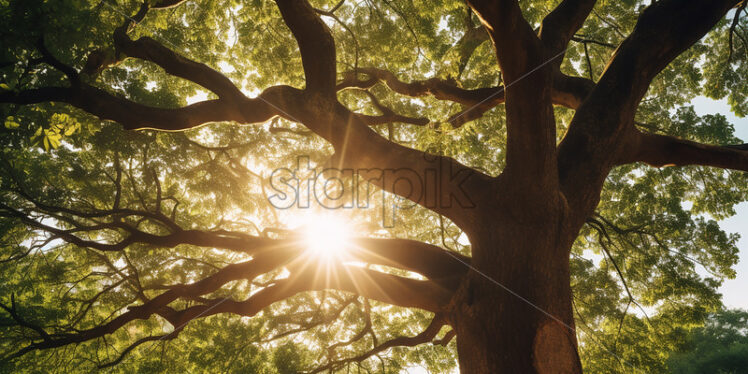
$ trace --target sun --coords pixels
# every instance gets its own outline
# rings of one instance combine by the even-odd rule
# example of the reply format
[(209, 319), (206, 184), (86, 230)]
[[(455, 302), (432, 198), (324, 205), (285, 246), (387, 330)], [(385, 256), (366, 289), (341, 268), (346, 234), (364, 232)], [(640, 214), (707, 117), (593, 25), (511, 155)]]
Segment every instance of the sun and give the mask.
[(350, 241), (352, 230), (351, 226), (344, 220), (336, 216), (325, 214), (317, 214), (305, 218), (303, 223), (300, 228), (304, 244), (309, 252), (315, 256), (327, 259), (340, 258), (351, 244)]

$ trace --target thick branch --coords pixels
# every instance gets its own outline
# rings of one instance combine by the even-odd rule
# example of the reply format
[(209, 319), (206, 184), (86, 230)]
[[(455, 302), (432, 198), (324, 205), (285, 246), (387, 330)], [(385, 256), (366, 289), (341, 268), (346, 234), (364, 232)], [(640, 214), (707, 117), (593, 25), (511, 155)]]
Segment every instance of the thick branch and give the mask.
[[(392, 119), (420, 124), (424, 121), (394, 116), (370, 117), (352, 113), (335, 100), (334, 92), (335, 88), (334, 46), (329, 32), (312, 8), (305, 2), (284, 1), (278, 3), (284, 17), (299, 43), (308, 80), (308, 90), (302, 91), (286, 86), (269, 87), (256, 99), (240, 98), (240, 101), (221, 99), (202, 102), (175, 109), (154, 108), (117, 97), (101, 89), (83, 84), (69, 88), (41, 88), (18, 92), (5, 92), (0, 94), (0, 102), (26, 104), (54, 101), (68, 103), (101, 118), (119, 122), (127, 129), (143, 129), (148, 128), (170, 131), (178, 131), (216, 121), (234, 121), (242, 123), (262, 122), (277, 115), (299, 122), (332, 143), (336, 150), (334, 166), (349, 167), (362, 172), (364, 178), (385, 189), (461, 222), (470, 219), (468, 210), (474, 208), (472, 200), (490, 192), (485, 188), (490, 178), (447, 157), (434, 156), (387, 141), (369, 128), (370, 124)], [(195, 66), (168, 54), (159, 57), (164, 65), (175, 64), (182, 68)], [(398, 176), (404, 173), (414, 177), (405, 182)], [(333, 94), (327, 95), (328, 85)], [(435, 187), (427, 191), (426, 185)], [(388, 181), (389, 176), (397, 177)]]
[(517, 193), (518, 198), (530, 202), (534, 202), (537, 210), (545, 210), (550, 207), (546, 204), (537, 204), (544, 202), (555, 206), (555, 199), (544, 199), (557, 188), (555, 120), (553, 116), (552, 99), (553, 76), (555, 71), (553, 60), (560, 57), (560, 54), (552, 55), (544, 48), (532, 28), (524, 18), (516, 0), (501, 0), (495, 1), (475, 0), (468, 2), (480, 17), (487, 29), (495, 46), (497, 59), (505, 82), (507, 138), (506, 157), (506, 167), (502, 173), (506, 180), (512, 180), (511, 185), (506, 183), (507, 192)]
[(282, 286), (283, 292), (316, 290), (333, 289), (355, 293), (364, 297), (399, 306), (417, 308), (435, 312), (440, 311), (449, 301), (452, 293), (433, 282), (406, 278), (349, 265), (331, 265), (319, 267), (309, 266), (307, 262), (299, 273), (292, 271), (291, 281), (287, 286)]
[[(327, 138), (335, 148), (336, 152), (328, 165), (339, 170), (353, 169), (366, 181), (415, 203), (435, 211), (448, 217), (457, 223), (462, 224), (474, 214), (475, 201), (490, 192), (485, 186), (491, 182), (488, 176), (461, 164), (452, 158), (434, 155), (393, 143), (371, 130), (363, 119), (338, 103), (326, 113), (330, 116), (323, 116), (317, 113), (299, 118), (309, 118), (301, 121), (315, 132)], [(400, 202), (397, 209), (405, 209), (413, 204)], [(329, 128), (331, 124), (347, 124), (342, 128)]]
[[(143, 1), (137, 12), (131, 17), (126, 17), (122, 24), (114, 30), (113, 37), (115, 45), (116, 53), (110, 54), (102, 49), (94, 51), (87, 56), (85, 65), (82, 72), (89, 75), (96, 75), (102, 70), (112, 65), (120, 62), (127, 57), (126, 51), (121, 50), (117, 44), (121, 41), (129, 41), (127, 34), (135, 24), (140, 23), (146, 16), (150, 9), (162, 9), (176, 6), (184, 2), (184, 0), (166, 0), (152, 3), (148, 1)], [(140, 51), (134, 51), (136, 54)]]
[[(207, 88), (223, 99), (230, 99), (241, 101), (247, 97), (224, 75), (204, 64), (193, 61), (165, 47), (160, 43), (149, 37), (143, 37), (135, 41), (131, 40), (127, 34), (131, 22), (140, 22), (145, 16), (150, 8), (146, 0), (135, 16), (126, 20), (124, 24), (115, 30), (113, 36), (115, 46), (118, 54), (150, 61), (162, 67), (168, 74), (186, 79)], [(179, 4), (184, 0), (170, 0), (157, 3), (151, 8), (168, 8)]]
[[(233, 121), (244, 123), (259, 123), (278, 115), (287, 117), (282, 109), (287, 97), (298, 94), (298, 90), (285, 86), (278, 86), (267, 89), (256, 99), (249, 99), (224, 75), (204, 64), (196, 62), (177, 54), (151, 38), (145, 37), (133, 41), (128, 37), (127, 32), (132, 23), (141, 21), (150, 9), (146, 1), (136, 15), (125, 20), (124, 24), (114, 31), (115, 46), (119, 54), (154, 62), (170, 74), (199, 84), (217, 94), (220, 99), (204, 101), (180, 108), (158, 108), (140, 104), (111, 94), (102, 89), (81, 83), (78, 79), (76, 71), (56, 60), (44, 47), (43, 41), (39, 46), (44, 60), (67, 75), (74, 84), (70, 88), (50, 87), (31, 89), (19, 92), (0, 92), (0, 103), (29, 104), (45, 102), (61, 102), (70, 104), (102, 119), (117, 121), (127, 129), (139, 129), (150, 128), (169, 131), (176, 131), (196, 127), (210, 122)], [(84, 72), (97, 71), (105, 61), (99, 56), (89, 56)], [(152, 8), (168, 8), (179, 4), (184, 0), (166, 0), (154, 4)]]
[[(479, 195), (489, 193), (485, 187), (491, 181), (488, 177), (447, 157), (435, 156), (388, 141), (369, 128), (366, 118), (351, 112), (336, 100), (334, 75), (334, 44), (328, 30), (319, 19), (318, 14), (304, 1), (302, 5), (279, 0), (278, 4), (286, 22), (293, 32), (300, 46), (309, 88), (319, 85), (319, 89), (308, 89), (287, 106), (289, 115), (299, 121), (332, 144), (336, 152), (329, 166), (341, 169), (353, 169), (367, 180), (387, 190), (442, 214), (455, 221), (466, 222), (475, 206), (471, 199)], [(330, 75), (332, 95), (327, 96), (325, 85)], [(428, 191), (425, 186), (435, 186), (434, 191)]]
[[(539, 35), (543, 43), (553, 56), (564, 50), (574, 35), (582, 26), (595, 4), (597, 0), (565, 0), (543, 19)], [(560, 65), (562, 60), (558, 59), (555, 65)]]
[(670, 136), (654, 134), (638, 133), (636, 143), (627, 148), (631, 150), (630, 159), (625, 161), (640, 161), (655, 166), (669, 166), (702, 165), (737, 170), (748, 171), (748, 144), (724, 146), (707, 145)]
[(500, 0), (496, 1), (480, 0), (473, 0), (467, 2), (478, 15), (488, 31), (495, 46), (499, 64), (506, 82), (511, 82), (516, 80), (535, 66), (543, 62), (543, 53), (540, 42), (532, 28), (523, 17), (521, 10), (517, 1), (513, 0)]
[(595, 85), (594, 81), (586, 78), (569, 76), (559, 72), (554, 75), (553, 82), (553, 87), (552, 100), (553, 104), (563, 106), (572, 109), (577, 109), (593, 90)]
[[(232, 313), (251, 316), (273, 303), (305, 291), (333, 289), (351, 292), (376, 300), (406, 307), (414, 307), (436, 312), (446, 305), (465, 270), (465, 265), (470, 259), (458, 254), (449, 253), (435, 246), (414, 241), (397, 239), (371, 239), (365, 238), (353, 240), (344, 260), (388, 266), (420, 273), (433, 280), (424, 281), (400, 277), (358, 267), (328, 262), (306, 255), (306, 243), (300, 238), (273, 239), (221, 232), (182, 231), (166, 236), (157, 236), (130, 229), (132, 239), (155, 246), (173, 246), (181, 243), (214, 247), (228, 246), (247, 251), (251, 249), (253, 260), (226, 266), (205, 279), (186, 285), (163, 286), (168, 290), (151, 299), (145, 299), (142, 305), (129, 307), (127, 311), (105, 324), (71, 334), (48, 334), (42, 327), (30, 324), (19, 318), (21, 325), (37, 331), (42, 340), (31, 344), (16, 353), (14, 358), (33, 350), (53, 348), (82, 342), (110, 334), (137, 319), (146, 319), (155, 313), (169, 321), (177, 332), (192, 319), (220, 313)], [(245, 301), (219, 300), (206, 300), (199, 296), (216, 291), (229, 282), (242, 279), (249, 280), (283, 266), (291, 268), (291, 276), (261, 290)], [(41, 224), (12, 207), (3, 204), (2, 209), (12, 216), (21, 219), (29, 225), (48, 231), (71, 243), (96, 248), (96, 242), (86, 241), (73, 236), (72, 232), (88, 229), (72, 221), (76, 228), (68, 231)], [(85, 213), (62, 207), (50, 206), (38, 203), (37, 207), (81, 217), (103, 215), (103, 211)], [(181, 311), (174, 311), (169, 305), (178, 299), (196, 300), (204, 303)], [(90, 226), (90, 230), (114, 228), (128, 229), (123, 223), (115, 223)], [(4, 308), (14, 315), (15, 306)]]
[(462, 277), (467, 271), (470, 258), (455, 252), (445, 250), (439, 247), (426, 243), (404, 239), (383, 239), (361, 238), (354, 241), (348, 255), (360, 261), (399, 268), (419, 273), (449, 289), (455, 289)]
[(239, 102), (220, 100), (210, 100), (196, 103), (180, 108), (157, 108), (141, 104), (115, 96), (101, 89), (83, 84), (71, 88), (53, 87), (33, 89), (17, 92), (0, 92), (0, 103), (29, 104), (48, 102), (58, 102), (70, 104), (102, 119), (115, 121), (123, 125), (124, 129), (144, 129), (148, 128), (169, 131), (178, 131), (195, 127), (211, 122), (226, 121), (235, 121), (243, 123), (254, 123), (263, 122), (275, 116), (284, 114), (276, 108), (283, 105), (285, 95), (293, 95), (296, 90), (290, 87), (278, 86), (266, 90), (256, 99), (243, 99)]
[(634, 114), (639, 103), (655, 76), (674, 59), (708, 32), (738, 1), (734, 0), (695, 0), (691, 1), (663, 0), (652, 4), (642, 13), (632, 34), (619, 46), (597, 84), (585, 102), (579, 107), (559, 150), (559, 170), (563, 191), (571, 207), (581, 211), (580, 218), (572, 225), (574, 233), (583, 222), (583, 218), (592, 213), (599, 199), (599, 192), (608, 172), (618, 160), (625, 159), (627, 145), (635, 142)]
[[(82, 212), (69, 208), (44, 204), (23, 193), (19, 194), (30, 201), (38, 211), (73, 226), (71, 230), (48, 225), (20, 210), (0, 202), (0, 214), (16, 218), (33, 228), (45, 231), (69, 243), (84, 247), (107, 251), (119, 251), (134, 243), (141, 243), (159, 247), (173, 247), (183, 244), (205, 247), (221, 248), (254, 255), (268, 251), (280, 251), (285, 248), (292, 249), (300, 254), (306, 249), (305, 239), (291, 232), (289, 238), (275, 239), (222, 230), (211, 231), (191, 230), (184, 230), (163, 214), (129, 209), (100, 210)], [(441, 248), (437, 246), (413, 240), (397, 239), (351, 238), (345, 260), (356, 261), (388, 266), (416, 272), (444, 284), (450, 284), (463, 275), (467, 269), (465, 264), (470, 262), (470, 258)], [(168, 227), (172, 232), (166, 235), (148, 234), (120, 221), (126, 216), (138, 216), (147, 217)], [(84, 232), (92, 233), (103, 230), (123, 230), (129, 235), (117, 243), (109, 244), (79, 238), (74, 234)], [(111, 219), (109, 223), (96, 220), (94, 225), (88, 226), (79, 222), (79, 218)], [(55, 214), (62, 211), (66, 216)]]
[(307, 1), (287, 0), (277, 0), (276, 2), (286, 24), (290, 29), (298, 43), (302, 59), (306, 80), (307, 90), (324, 94), (330, 97), (334, 96), (336, 77), (336, 58), (334, 41), (330, 31)]
[(142, 37), (135, 41), (131, 40), (123, 30), (119, 29), (114, 35), (115, 44), (118, 51), (128, 56), (150, 61), (162, 67), (168, 74), (186, 79), (202, 86), (217, 94), (220, 98), (241, 101), (246, 99), (245, 95), (224, 75), (208, 66), (188, 59), (172, 51), (150, 37)]

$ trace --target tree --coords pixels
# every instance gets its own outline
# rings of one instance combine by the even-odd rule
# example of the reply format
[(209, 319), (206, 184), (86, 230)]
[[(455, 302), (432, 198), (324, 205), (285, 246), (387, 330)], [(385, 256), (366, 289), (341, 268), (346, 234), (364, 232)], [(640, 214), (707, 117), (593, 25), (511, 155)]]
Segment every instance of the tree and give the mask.
[(712, 372), (710, 373), (738, 373), (745, 372), (748, 365), (748, 332), (746, 328), (748, 324), (748, 312), (741, 310), (724, 310), (710, 316), (705, 326), (692, 330), (688, 337), (688, 346), (685, 350), (672, 354), (668, 361), (668, 365), (672, 373), (680, 374)]
[[(724, 116), (697, 116), (685, 103), (698, 94), (728, 99), (737, 115), (747, 114), (748, 60), (743, 1), (719, 0), (598, 2), (593, 0), (428, 2), (218, 1), (101, 1), (3, 1), (3, 92), (2, 235), (3, 350), (13, 371), (44, 364), (62, 370), (90, 370), (91, 366), (155, 370), (191, 370), (217, 364), (228, 371), (396, 370), (423, 361), (434, 371), (447, 371), (454, 353), (462, 373), (576, 373), (602, 365), (603, 371), (663, 370), (662, 350), (682, 343), (682, 333), (721, 305), (716, 289), (737, 260), (736, 236), (723, 233), (713, 219), (734, 214), (732, 207), (747, 197), (748, 146), (738, 142)], [(351, 196), (371, 198), (370, 184), (384, 191), (380, 210), (355, 210), (359, 223), (395, 219), (397, 225), (348, 240), (345, 254), (317, 257), (266, 197), (287, 197), (266, 171), (295, 168), (301, 154), (338, 184), (323, 205)]]

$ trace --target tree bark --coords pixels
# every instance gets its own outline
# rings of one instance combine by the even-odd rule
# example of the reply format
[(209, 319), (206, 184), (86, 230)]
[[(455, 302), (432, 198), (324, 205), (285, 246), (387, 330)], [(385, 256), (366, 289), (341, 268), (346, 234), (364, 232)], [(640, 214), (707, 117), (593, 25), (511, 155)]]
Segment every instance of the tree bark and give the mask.
[(451, 304), (450, 321), (457, 333), (457, 346), (461, 373), (582, 373), (574, 327), (569, 266), (569, 252), (572, 244), (560, 235), (563, 219), (563, 209), (554, 209), (532, 222), (528, 222), (529, 215), (506, 214), (512, 210), (504, 207), (502, 214), (493, 214), (493, 220), (487, 216), (482, 228), (470, 235), (474, 255), (473, 260), (474, 269), (464, 279)]

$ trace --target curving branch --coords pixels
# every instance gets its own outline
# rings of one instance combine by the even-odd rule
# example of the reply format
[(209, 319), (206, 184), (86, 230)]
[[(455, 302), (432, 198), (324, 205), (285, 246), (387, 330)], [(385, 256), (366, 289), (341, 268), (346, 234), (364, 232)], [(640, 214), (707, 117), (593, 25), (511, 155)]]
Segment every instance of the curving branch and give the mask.
[[(45, 339), (30, 344), (10, 356), (14, 358), (35, 350), (49, 349), (83, 342), (110, 334), (137, 319), (146, 319), (155, 314), (160, 315), (175, 327), (175, 332), (180, 331), (192, 320), (222, 313), (230, 313), (242, 316), (253, 316), (271, 304), (291, 297), (301, 292), (331, 289), (349, 292), (386, 303), (438, 312), (450, 301), (451, 293), (429, 281), (414, 280), (348, 265), (329, 263), (316, 263), (307, 259), (295, 261), (294, 252), (274, 250), (262, 254), (248, 262), (230, 265), (209, 277), (188, 285), (178, 285), (139, 306), (130, 306), (127, 311), (105, 324), (74, 333), (56, 334), (47, 334), (41, 327), (24, 322), (23, 326), (36, 330)], [(292, 271), (291, 277), (276, 282), (242, 301), (227, 299), (205, 299), (197, 297), (217, 290), (228, 281), (240, 279), (251, 279), (284, 263), (290, 264)], [(202, 304), (176, 311), (167, 305), (178, 298), (197, 300)], [(14, 310), (3, 306), (7, 310)]]
[[(739, 24), (741, 13), (745, 10), (748, 5), (748, 2), (742, 1), (736, 10), (728, 34), (728, 56), (727, 61), (728, 65), (731, 62), (733, 53), (734, 52), (733, 45), (733, 38), (736, 33), (736, 28)], [(744, 44), (745, 42), (744, 38), (743, 40)]]
[[(158, 247), (166, 247), (171, 248), (181, 244), (227, 249), (245, 253), (251, 253), (277, 243), (271, 239), (232, 232), (218, 231), (214, 232), (195, 230), (176, 230), (166, 235), (156, 235), (139, 230), (127, 224), (116, 221), (91, 225), (85, 225), (68, 218), (57, 216), (55, 218), (63, 220), (67, 223), (73, 224), (74, 228), (66, 229), (45, 224), (21, 211), (0, 202), (0, 215), (18, 219), (28, 226), (47, 232), (69, 243), (82, 247), (90, 248), (102, 251), (121, 251), (133, 244), (138, 243), (147, 244)], [(106, 243), (81, 238), (75, 233), (96, 232), (104, 230), (117, 231), (123, 231), (128, 233), (123, 239), (115, 243)]]
[[(206, 65), (189, 59), (175, 52), (149, 37), (142, 37), (135, 41), (131, 40), (127, 34), (133, 24), (141, 22), (151, 8), (169, 8), (180, 4), (185, 0), (168, 0), (149, 5), (148, 1), (143, 2), (138, 12), (132, 17), (126, 18), (123, 25), (114, 30), (113, 37), (117, 62), (129, 57), (136, 58), (152, 62), (161, 67), (168, 74), (188, 80), (204, 87), (216, 94), (222, 99), (238, 101), (244, 101), (246, 97), (226, 76)], [(91, 54), (84, 70), (91, 71), (100, 70), (105, 60), (92, 58), (96, 54)]]
[(92, 76), (96, 76), (103, 70), (111, 66), (119, 63), (128, 57), (117, 45), (119, 41), (125, 39), (129, 40), (126, 35), (134, 26), (142, 21), (151, 9), (162, 9), (174, 7), (184, 2), (184, 0), (163, 0), (165, 1), (155, 2), (144, 1), (136, 13), (130, 17), (126, 16), (121, 26), (115, 29), (113, 36), (115, 47), (115, 52), (109, 53), (103, 49), (99, 49), (92, 52), (87, 55), (85, 64), (82, 73)]
[(182, 330), (174, 330), (173, 332), (166, 334), (151, 336), (146, 337), (139, 339), (128, 346), (121, 352), (117, 358), (109, 362), (103, 364), (97, 365), (98, 369), (102, 369), (114, 366), (118, 364), (134, 349), (143, 344), (148, 342), (161, 341), (167, 341), (176, 338)]
[[(171, 248), (181, 245), (191, 245), (210, 248), (220, 248), (258, 256), (268, 252), (275, 252), (288, 257), (301, 255), (305, 250), (304, 238), (297, 238), (293, 232), (288, 238), (275, 239), (222, 230), (209, 231), (195, 230), (184, 230), (163, 214), (127, 209), (118, 209), (109, 211), (97, 210), (89, 212), (81, 212), (70, 208), (47, 205), (36, 200), (32, 201), (40, 212), (73, 226), (68, 229), (48, 225), (20, 210), (0, 202), (0, 215), (16, 218), (31, 227), (50, 233), (55, 237), (77, 246), (104, 251), (121, 251), (135, 243), (147, 244), (156, 247)], [(447, 289), (454, 290), (467, 269), (470, 258), (434, 245), (413, 240), (399, 239), (355, 238), (348, 243), (349, 249), (343, 257), (347, 261), (356, 261), (402, 269), (421, 274)], [(121, 221), (126, 216), (141, 216), (156, 219), (172, 229), (171, 233), (164, 235), (151, 234), (137, 229)], [(104, 243), (95, 240), (83, 239), (75, 234), (98, 232), (103, 230), (114, 230), (127, 232), (127, 236), (115, 243)], [(87, 225), (69, 217), (108, 218), (111, 222), (95, 221), (94, 225)], [(235, 271), (233, 265), (219, 271), (217, 278), (223, 274), (241, 274), (247, 271), (242, 267)], [(64, 212), (69, 216), (53, 215), (49, 212)], [(255, 266), (248, 263), (244, 266)]]
[(205, 87), (218, 95), (219, 99), (200, 102), (180, 108), (159, 108), (140, 104), (112, 94), (102, 89), (81, 82), (77, 71), (56, 59), (45, 47), (43, 41), (37, 44), (42, 56), (41, 61), (64, 73), (70, 79), (71, 87), (46, 87), (0, 93), (0, 102), (25, 105), (47, 102), (67, 103), (105, 120), (111, 120), (122, 124), (125, 129), (135, 130), (148, 128), (169, 131), (180, 131), (212, 122), (231, 121), (246, 123), (256, 123), (263, 122), (275, 116), (288, 117), (282, 108), (288, 97), (298, 94), (298, 90), (285, 86), (269, 87), (256, 98), (247, 98), (226, 76), (204, 64), (196, 62), (174, 52), (151, 38), (145, 37), (132, 41), (127, 34), (132, 24), (142, 21), (150, 8), (167, 8), (181, 4), (183, 0), (161, 1), (149, 7), (148, 2), (144, 2), (135, 16), (127, 18), (123, 24), (114, 31), (113, 37), (116, 51), (114, 61), (107, 60), (101, 51), (91, 52), (82, 71), (88, 75), (129, 56), (153, 62), (163, 68), (168, 74), (185, 79)]
[(50, 337), (40, 342), (33, 343), (15, 353), (10, 357), (18, 357), (31, 351), (59, 347), (83, 342), (110, 334), (132, 321), (139, 319), (146, 319), (153, 314), (159, 314), (175, 326), (175, 330), (181, 330), (184, 321), (179, 320), (181, 314), (166, 306), (171, 302), (181, 297), (194, 297), (213, 292), (229, 281), (240, 279), (251, 279), (274, 268), (283, 263), (292, 259), (288, 257), (290, 251), (272, 251), (245, 263), (233, 264), (228, 266), (209, 277), (197, 282), (187, 285), (176, 286), (139, 306), (132, 306), (125, 312), (108, 322), (90, 329), (64, 334), (51, 334)]
[(388, 107), (384, 106), (374, 94), (367, 90), (360, 90), (369, 97), (374, 107), (383, 114), (376, 116), (358, 114), (360, 118), (370, 125), (376, 125), (390, 123), (396, 123), (396, 122), (416, 125), (419, 126), (424, 126), (429, 124), (430, 122), (428, 118), (420, 117), (411, 117), (398, 114)]
[(333, 289), (354, 293), (367, 298), (398, 306), (417, 308), (434, 312), (440, 312), (450, 300), (452, 292), (429, 280), (417, 280), (371, 270), (352, 265), (336, 264), (322, 264), (323, 273), (315, 266), (304, 263), (291, 266), (292, 276), (287, 284), (280, 287), (277, 292), (283, 293), (295, 291), (294, 294), (303, 291)]
[[(18, 187), (12, 190), (18, 198), (13, 204), (22, 207), (18, 208), (0, 202), (0, 215), (19, 219), (29, 226), (50, 233), (55, 237), (79, 246), (105, 251), (121, 251), (131, 244), (140, 243), (158, 247), (173, 247), (183, 244), (205, 247), (221, 248), (254, 255), (266, 251), (292, 247), (300, 253), (304, 250), (304, 238), (300, 238), (296, 232), (288, 231), (279, 239), (272, 239), (264, 235), (256, 236), (234, 231), (218, 230), (207, 231), (191, 229), (184, 229), (171, 218), (159, 211), (138, 210), (130, 208), (100, 209), (92, 208), (84, 210), (46, 203), (23, 190), (24, 182), (10, 171), (10, 178)], [(346, 259), (399, 268), (419, 273), (429, 278), (445, 280), (462, 276), (467, 269), (465, 264), (470, 262), (470, 258), (434, 245), (414, 240), (402, 239), (354, 238), (349, 241), (349, 250), (346, 254)], [(123, 232), (128, 235), (118, 243), (110, 244), (78, 237), (79, 233), (93, 233), (101, 231)], [(127, 223), (128, 219), (145, 218), (169, 231), (166, 235), (158, 235), (143, 231)], [(42, 223), (47, 216), (65, 225), (53, 225)]]
[[(440, 100), (447, 100), (462, 104), (467, 109), (450, 117), (447, 121), (455, 128), (460, 127), (466, 123), (479, 118), (487, 111), (504, 102), (504, 90), (503, 86), (472, 89), (466, 89), (459, 87), (452, 81), (435, 78), (407, 83), (400, 80), (392, 73), (386, 70), (375, 68), (360, 68), (353, 72), (346, 73), (344, 80), (337, 85), (338, 90), (350, 87), (369, 88), (380, 82), (385, 83), (393, 92), (411, 97), (420, 97), (430, 95)], [(358, 73), (366, 74), (369, 78), (362, 80), (357, 78)], [(421, 124), (411, 122), (399, 121), (406, 123)], [(427, 120), (422, 124), (428, 124)]]
[(165, 47), (160, 43), (149, 37), (142, 37), (134, 41), (122, 29), (118, 29), (114, 35), (116, 51), (127, 56), (152, 62), (163, 68), (166, 73), (191, 81), (213, 92), (222, 99), (243, 101), (247, 98), (225, 75), (204, 64), (193, 61), (182, 56)]
[[(115, 364), (138, 345), (150, 341), (173, 337), (192, 319), (220, 313), (232, 313), (250, 317), (269, 305), (305, 291), (332, 289), (346, 291), (391, 304), (434, 311), (439, 311), (447, 304), (461, 277), (467, 270), (464, 264), (469, 260), (458, 254), (450, 254), (438, 247), (419, 242), (399, 239), (356, 239), (351, 242), (351, 248), (341, 260), (383, 265), (420, 273), (433, 280), (416, 280), (338, 263), (332, 263), (306, 256), (305, 244), (296, 238), (272, 239), (242, 235), (241, 239), (246, 243), (255, 242), (252, 260), (225, 266), (206, 278), (193, 283), (157, 287), (150, 290), (166, 290), (154, 298), (146, 298), (139, 285), (143, 305), (129, 306), (127, 311), (106, 323), (87, 330), (78, 330), (74, 333), (48, 333), (43, 327), (27, 322), (17, 314), (13, 297), (9, 307), (2, 306), (21, 326), (35, 330), (42, 339), (26, 346), (10, 357), (17, 357), (34, 350), (47, 349), (79, 343), (108, 335), (137, 319), (146, 319), (155, 314), (164, 318), (175, 327), (175, 331), (165, 336), (144, 338), (132, 344), (111, 364)], [(200, 296), (214, 292), (230, 282), (243, 279), (251, 281), (258, 276), (285, 266), (291, 270), (291, 278), (274, 282), (244, 301), (204, 299)], [(38, 223), (34, 225), (76, 245), (97, 248), (96, 242), (83, 240), (52, 227)], [(215, 246), (217, 238), (225, 238), (230, 232), (200, 232), (192, 230), (183, 232), (185, 238), (205, 238), (205, 246)], [(182, 243), (200, 245), (200, 240), (183, 239), (167, 244), (164, 238), (141, 233), (144, 242), (153, 245), (173, 246)], [(39, 203), (36, 207), (47, 207), (51, 210), (79, 216), (98, 217), (103, 215), (102, 211), (86, 213), (63, 207), (49, 206)], [(178, 299), (197, 301), (200, 305), (177, 311), (168, 306)], [(3, 204), (2, 209), (17, 218), (33, 220), (18, 210)], [(112, 289), (122, 283), (127, 276), (120, 274), (122, 279), (108, 288)], [(90, 229), (109, 228), (105, 223)]]
[(159, 108), (140, 104), (124, 98), (118, 97), (102, 89), (81, 83), (80, 85), (66, 88), (60, 87), (48, 87), (24, 90), (19, 92), (0, 92), (0, 103), (9, 103), (26, 105), (47, 102), (67, 103), (105, 120), (111, 120), (119, 123), (127, 130), (154, 129), (166, 131), (179, 131), (203, 125), (210, 122), (231, 121), (246, 123), (256, 123), (263, 122), (277, 115), (285, 115), (277, 109), (284, 101), (284, 95), (294, 95), (296, 90), (290, 87), (278, 86), (267, 89), (256, 99), (245, 98), (239, 102), (220, 100), (209, 100), (192, 104), (181, 108)]
[(435, 345), (447, 346), (456, 336), (456, 330), (452, 329), (453, 330), (450, 330), (445, 334), (443, 338), (432, 340)]
[[(354, 72), (347, 73), (347, 79), (338, 84), (337, 88), (340, 89), (353, 86), (363, 88), (370, 87), (380, 81), (384, 83), (393, 91), (400, 94), (412, 97), (419, 97), (431, 95), (440, 100), (446, 100), (455, 102), (469, 106), (474, 106), (490, 98), (498, 97), (492, 100), (499, 100), (503, 103), (503, 87), (492, 87), (473, 89), (465, 89), (457, 86), (455, 82), (435, 78), (407, 83), (402, 81), (394, 74), (386, 70), (370, 67), (363, 67)], [(370, 77), (366, 80), (360, 80), (354, 79), (358, 74), (364, 74)]]
[(420, 333), (412, 337), (406, 336), (398, 337), (387, 341), (377, 345), (369, 351), (360, 355), (353, 357), (332, 362), (320, 367), (311, 370), (307, 373), (313, 374), (325, 371), (332, 371), (348, 363), (361, 362), (377, 354), (394, 347), (404, 346), (411, 347), (430, 342), (434, 340), (441, 329), (446, 323), (443, 317), (437, 314), (426, 329)]
[[(408, 82), (404, 82), (391, 72), (376, 68), (360, 68), (355, 72), (349, 72), (344, 75), (344, 79), (337, 85), (338, 90), (349, 88), (369, 88), (382, 81), (393, 91), (399, 94), (411, 97), (420, 97), (430, 95), (440, 100), (452, 101), (463, 105), (465, 109), (446, 120), (456, 129), (471, 121), (482, 117), (485, 112), (505, 102), (505, 94), (503, 86), (468, 89), (458, 87), (454, 81), (433, 78)], [(595, 86), (594, 82), (585, 78), (568, 76), (557, 71), (554, 77), (552, 96), (552, 103), (573, 109), (577, 108)], [(359, 79), (356, 73), (365, 74), (369, 78)], [(413, 122), (399, 121), (400, 122), (418, 124)]]
[(571, 38), (571, 41), (574, 41), (579, 43), (588, 44), (592, 44), (604, 47), (611, 49), (615, 49), (617, 46), (611, 43), (606, 42), (593, 39), (590, 39), (584, 36), (576, 36), (576, 35)]

